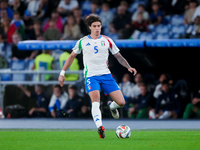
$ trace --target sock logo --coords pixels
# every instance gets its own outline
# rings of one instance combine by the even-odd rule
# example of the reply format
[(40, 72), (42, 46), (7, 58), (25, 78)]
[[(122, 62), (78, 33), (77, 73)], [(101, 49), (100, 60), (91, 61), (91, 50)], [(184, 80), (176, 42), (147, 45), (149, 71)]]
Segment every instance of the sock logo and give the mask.
[(97, 118), (96, 118), (95, 122), (101, 119)]

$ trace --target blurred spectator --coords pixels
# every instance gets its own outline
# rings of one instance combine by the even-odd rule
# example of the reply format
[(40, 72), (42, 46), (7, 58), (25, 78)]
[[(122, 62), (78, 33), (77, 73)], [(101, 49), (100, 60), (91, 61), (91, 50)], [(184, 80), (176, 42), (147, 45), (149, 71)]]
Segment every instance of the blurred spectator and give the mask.
[(7, 11), (7, 14), (10, 19), (13, 19), (13, 11), (8, 5), (7, 1), (5, 0), (1, 0), (0, 5), (0, 11), (5, 10)]
[(13, 60), (24, 59), (33, 59), (36, 55), (34, 51), (19, 50), (17, 47), (18, 42), (21, 41), (21, 38), (19, 34), (18, 33), (14, 33), (12, 36), (12, 38), (13, 44), (11, 50), (12, 48), (12, 58)]
[(185, 24), (190, 24), (192, 22), (192, 18), (196, 9), (197, 5), (197, 4), (196, 0), (191, 0), (189, 3), (189, 9), (187, 10), (186, 11), (184, 15)]
[(48, 16), (47, 12), (48, 14), (49, 4), (49, 0), (41, 0), (41, 2), (39, 6), (39, 10), (37, 12), (37, 19), (43, 20), (46, 16)]
[(65, 107), (67, 102), (69, 98), (68, 94), (64, 91), (62, 91), (62, 89), (60, 85), (55, 85), (53, 88), (53, 94), (50, 100), (49, 106), (48, 106), (52, 117), (55, 118), (61, 118), (66, 117), (66, 115), (64, 111), (64, 107)]
[(137, 10), (132, 16), (132, 22), (136, 22), (137, 20), (137, 18), (139, 13), (142, 13), (143, 19), (144, 21), (148, 21), (149, 19), (149, 13), (145, 10), (145, 6), (143, 4), (139, 4)]
[(24, 28), (24, 21), (21, 19), (20, 14), (18, 11), (15, 11), (13, 15), (13, 19), (12, 19), (10, 24), (15, 24), (13, 23), (17, 24), (16, 23), (23, 26)]
[[(8, 63), (5, 57), (4, 58), (2, 54), (3, 52), (1, 48), (0, 50), (0, 69), (7, 68), (8, 68)], [(0, 42), (0, 49), (1, 47), (1, 40)]]
[(185, 10), (185, 5), (187, 4), (187, 0), (172, 0), (171, 5), (172, 5), (172, 9), (171, 10), (172, 14), (183, 14)]
[(183, 115), (183, 119), (196, 118), (200, 118), (200, 90), (197, 95), (196, 95), (192, 101), (192, 103), (189, 103), (187, 106)]
[(162, 82), (165, 80), (169, 80), (169, 83), (172, 84), (172, 82), (173, 82), (168, 74), (164, 73), (162, 73), (159, 78), (159, 82), (156, 86), (155, 90), (153, 94), (154, 98), (158, 99), (157, 98), (162, 94)]
[(136, 74), (134, 79), (135, 83), (131, 90), (131, 98), (135, 98), (136, 97), (140, 94), (141, 94), (140, 87), (141, 84), (142, 86), (143, 82), (143, 78), (141, 73), (138, 73)]
[(14, 18), (11, 22), (9, 27), (7, 35), (8, 41), (8, 43), (12, 43), (13, 42), (12, 39), (12, 35), (17, 32), (19, 35), (20, 33), (21, 39), (22, 40), (26, 39), (25, 38), (25, 34), (24, 23), (22, 19), (20, 19), (20, 15), (19, 12), (14, 12), (13, 18)]
[(80, 117), (81, 115), (81, 113), (87, 113), (84, 111), (82, 112), (83, 103), (83, 99), (77, 95), (77, 87), (73, 85), (69, 85), (68, 88), (69, 99), (68, 100), (65, 107), (66, 115), (67, 113), (68, 117), (73, 118)]
[(150, 106), (151, 98), (152, 100), (152, 95), (148, 92), (147, 87), (147, 86), (143, 84), (140, 86), (140, 90), (141, 94), (136, 97), (132, 99), (129, 99), (128, 102), (129, 106), (128, 113), (128, 117), (130, 118), (134, 118), (141, 119), (148, 118), (148, 110)]
[[(55, 24), (56, 28), (61, 32), (59, 33), (62, 33), (63, 27), (62, 19), (58, 12), (55, 10), (51, 13), (51, 19), (55, 20), (56, 26)], [(45, 24), (43, 28), (43, 32), (45, 32), (48, 27), (49, 29), (49, 19)]]
[(143, 18), (143, 14), (142, 13), (138, 13), (137, 16), (137, 20), (133, 22), (132, 23), (133, 26), (131, 27), (135, 30), (137, 30), (141, 32), (148, 32), (148, 28), (147, 23)]
[(160, 9), (159, 8), (159, 4), (155, 2), (152, 4), (152, 10), (153, 10), (150, 14), (150, 23), (154, 25), (158, 25), (162, 23), (163, 15)]
[(66, 20), (66, 25), (64, 27), (64, 33), (62, 37), (62, 40), (76, 40), (80, 38), (81, 32), (80, 28), (78, 24), (76, 24), (75, 19), (73, 15), (69, 15), (67, 21)]
[(186, 30), (186, 37), (191, 38), (200, 38), (200, 16), (197, 16), (194, 21), (194, 23), (190, 24)]
[(121, 1), (120, 4), (120, 6), (123, 6), (125, 8), (126, 16), (131, 17), (132, 16), (128, 9), (129, 7), (128, 2), (126, 1)]
[(5, 10), (1, 10), (0, 15), (1, 22), (0, 20), (1, 24), (5, 18), (8, 18), (7, 11)]
[[(52, 70), (54, 69), (54, 65), (53, 63), (54, 59), (51, 55), (51, 51), (49, 50), (43, 50), (43, 53), (38, 55), (39, 56), (36, 56), (34, 64), (32, 68), (32, 70)], [(51, 79), (51, 75), (48, 74), (44, 76), (45, 81), (46, 80), (50, 80)], [(38, 78), (35, 79), (38, 80)]]
[(13, 0), (13, 2), (11, 6), (11, 8), (15, 13), (15, 11), (19, 12), (21, 17), (24, 15), (24, 10), (25, 12), (26, 7), (23, 1), (19, 0)]
[(42, 85), (35, 85), (35, 92), (31, 92), (26, 89), (21, 85), (18, 85), (19, 88), (24, 92), (27, 97), (30, 97), (36, 100), (36, 103), (34, 107), (29, 110), (28, 115), (28, 116), (33, 117), (46, 117), (46, 114), (48, 110), (48, 105), (49, 101), (45, 93), (44, 92)]
[(32, 17), (34, 17), (36, 19), (40, 19), (44, 16), (45, 16), (46, 13), (48, 8), (48, 0), (32, 0), (28, 2), (28, 4), (27, 8), (30, 12)]
[(172, 10), (171, 12), (172, 8), (172, 3), (171, 5), (172, 0), (148, 0), (148, 2), (146, 6), (149, 7), (147, 9), (150, 13), (151, 11), (151, 5), (153, 2), (157, 2), (158, 3), (160, 8), (162, 11), (163, 15), (168, 15), (172, 14)]
[[(63, 52), (60, 56), (59, 59), (60, 69), (62, 69), (66, 60), (67, 60), (70, 55), (71, 54), (67, 52)], [(68, 81), (74, 81), (78, 80), (79, 76), (78, 74), (65, 74), (65, 80)], [(69, 68), (70, 71), (78, 71), (79, 69), (78, 59), (76, 57)]]
[(110, 9), (108, 4), (107, 3), (103, 3), (102, 6), (102, 11), (99, 16), (101, 20), (103, 28), (104, 27), (109, 27), (109, 26), (113, 19), (114, 15), (113, 14), (109, 9)]
[(41, 27), (41, 22), (39, 20), (35, 20), (33, 25), (33, 29), (29, 32), (31, 33), (29, 34), (27, 39), (31, 40), (35, 40), (38, 38), (36, 37), (43, 34)]
[(42, 34), (40, 34), (36, 36), (36, 40), (44, 40), (44, 38)]
[(30, 11), (29, 10), (25, 10), (24, 16), (23, 19), (25, 26), (25, 30), (26, 36), (30, 34), (33, 29), (33, 26), (34, 22), (32, 18), (31, 17)]
[(61, 34), (59, 30), (55, 27), (55, 20), (51, 19), (49, 21), (49, 27), (44, 33), (44, 39), (47, 40), (59, 40), (61, 38)]
[(131, 21), (131, 17), (127, 16), (126, 15), (126, 10), (124, 6), (119, 6), (117, 9), (117, 13), (114, 18), (111, 24), (110, 25), (110, 29), (111, 33), (119, 33), (120, 31), (122, 32), (121, 35), (122, 33), (121, 37), (124, 38), (122, 37), (126, 37), (128, 36), (124, 34), (121, 30), (125, 29), (129, 29), (130, 27)]
[(194, 13), (192, 19), (192, 21), (193, 23), (197, 16), (200, 16), (200, 0), (198, 0), (199, 4)]
[(104, 3), (108, 3), (111, 8), (117, 8), (120, 4), (120, 0), (103, 0)]
[(122, 79), (122, 81), (123, 82), (119, 83), (119, 86), (125, 99), (126, 100), (131, 97), (132, 89), (132, 88), (134, 85), (135, 84), (131, 83), (131, 79), (129, 74), (127, 73), (125, 73)]
[(84, 17), (90, 14), (95, 14), (99, 15), (100, 13), (99, 5), (99, 1), (97, 0), (92, 0), (91, 5), (91, 9), (89, 10), (83, 10), (83, 13), (82, 14)]
[(7, 40), (7, 36), (9, 28), (10, 23), (10, 19), (8, 18), (4, 18), (3, 22), (1, 24), (0, 32), (1, 40), (2, 42), (6, 42)]
[(76, 22), (79, 26), (82, 34), (83, 34), (83, 36), (90, 34), (90, 32), (88, 30), (87, 26), (85, 24), (83, 19), (81, 18), (82, 14), (81, 10), (79, 8), (75, 8), (77, 9), (74, 9), (73, 14), (75, 18)]
[(29, 10), (32, 17), (33, 17), (37, 16), (37, 12), (38, 12), (41, 1), (42, 0), (30, 0), (32, 1), (28, 1), (27, 9)]
[(78, 4), (77, 0), (61, 0), (57, 8), (57, 10), (62, 17), (64, 17), (68, 15), (73, 12), (74, 9), (78, 8), (79, 4)]
[(164, 80), (162, 83), (162, 94), (158, 97), (155, 109), (155, 111), (153, 110), (149, 111), (149, 118), (154, 119), (158, 118), (159, 119), (177, 118), (178, 115), (181, 109), (180, 101), (179, 99), (179, 95), (172, 89), (170, 89), (170, 87), (169, 80)]

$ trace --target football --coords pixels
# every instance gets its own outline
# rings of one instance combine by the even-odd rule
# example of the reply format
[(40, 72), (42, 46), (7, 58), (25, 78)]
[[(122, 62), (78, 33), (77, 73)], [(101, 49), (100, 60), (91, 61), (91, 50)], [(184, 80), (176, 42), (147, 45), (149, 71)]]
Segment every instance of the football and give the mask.
[(129, 126), (125, 125), (121, 125), (117, 127), (116, 130), (116, 134), (118, 138), (124, 138), (122, 139), (126, 138), (129, 138), (131, 135), (131, 130)]

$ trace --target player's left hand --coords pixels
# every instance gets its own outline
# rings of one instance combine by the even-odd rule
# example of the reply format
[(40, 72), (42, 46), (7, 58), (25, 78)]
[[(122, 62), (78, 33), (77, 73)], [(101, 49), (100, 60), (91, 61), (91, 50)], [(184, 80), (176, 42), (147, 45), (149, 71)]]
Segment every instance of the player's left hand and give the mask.
[(134, 68), (130, 67), (129, 69), (128, 67), (128, 71), (132, 73), (134, 73), (134, 77), (137, 73), (137, 70)]

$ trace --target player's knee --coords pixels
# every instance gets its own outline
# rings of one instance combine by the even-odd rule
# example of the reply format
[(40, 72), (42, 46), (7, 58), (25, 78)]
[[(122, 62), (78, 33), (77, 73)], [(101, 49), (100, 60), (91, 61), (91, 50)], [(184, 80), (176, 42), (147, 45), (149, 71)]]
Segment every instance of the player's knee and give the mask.
[(97, 96), (96, 98), (92, 98), (92, 103), (95, 102), (99, 102), (100, 104), (100, 100)]
[(118, 105), (121, 107), (123, 107), (125, 105), (125, 101), (123, 100), (119, 102), (118, 101)]

